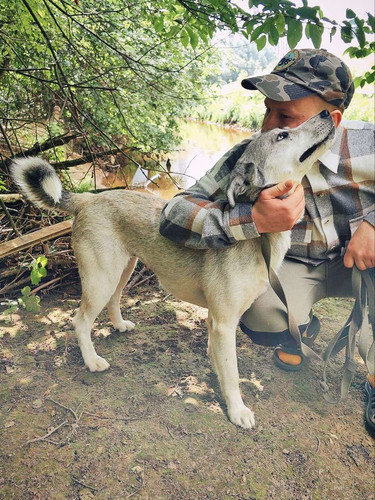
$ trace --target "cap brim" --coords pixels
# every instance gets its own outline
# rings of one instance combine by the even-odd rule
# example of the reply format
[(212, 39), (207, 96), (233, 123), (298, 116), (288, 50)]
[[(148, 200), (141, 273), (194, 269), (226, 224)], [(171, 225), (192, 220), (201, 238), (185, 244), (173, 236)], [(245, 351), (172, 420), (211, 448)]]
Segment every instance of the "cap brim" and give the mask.
[(286, 102), (295, 100), (315, 94), (315, 92), (303, 86), (297, 84), (277, 74), (271, 74), (262, 76), (246, 78), (241, 81), (241, 85), (248, 90), (257, 90), (267, 97), (273, 100), (278, 101)]

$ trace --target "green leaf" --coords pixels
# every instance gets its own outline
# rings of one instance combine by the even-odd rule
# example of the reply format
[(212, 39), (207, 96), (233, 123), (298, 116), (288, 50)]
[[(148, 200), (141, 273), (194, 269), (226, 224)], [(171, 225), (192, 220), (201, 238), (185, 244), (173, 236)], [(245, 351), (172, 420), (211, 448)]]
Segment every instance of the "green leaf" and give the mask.
[(348, 8), (347, 10), (346, 8), (346, 18), (348, 19), (352, 19), (356, 17), (356, 15), (354, 11)]
[(251, 41), (255, 41), (259, 36), (261, 34), (264, 32), (264, 26), (263, 24), (254, 29), (256, 30), (254, 30), (252, 33), (251, 36)]
[(368, 17), (368, 23), (374, 33), (375, 30), (375, 18), (371, 13), (367, 13)]
[(153, 21), (153, 25), (156, 32), (157, 33), (163, 31), (164, 27), (164, 17), (162, 16), (158, 17), (156, 17)]
[(189, 35), (190, 44), (194, 50), (197, 47), (198, 43), (198, 37), (196, 33), (188, 26), (185, 27), (185, 28)]
[(244, 28), (246, 29), (247, 34), (251, 34), (254, 28), (256, 21), (255, 19), (251, 19), (250, 21), (246, 21), (244, 24)]
[(279, 38), (279, 33), (275, 25), (271, 24), (268, 36), (268, 40), (271, 45), (275, 46), (278, 44)]
[(206, 34), (204, 32), (200, 31), (199, 34), (200, 38), (202, 39), (205, 44), (209, 43), (208, 42), (208, 39)]
[(275, 24), (278, 31), (279, 35), (281, 35), (284, 33), (285, 29), (285, 18), (283, 14), (281, 13), (279, 13), (275, 18)]
[(261, 37), (256, 40), (256, 43), (258, 51), (260, 51), (265, 47), (267, 40), (266, 36), (264, 35), (261, 36)]
[(43, 255), (42, 255), (37, 258), (37, 262), (43, 267), (45, 267), (46, 266), (48, 262), (47, 258)]
[(31, 289), (29, 286), (27, 286), (23, 288), (22, 287), (21, 292), (23, 296), (27, 296), (30, 295)]
[(311, 26), (308, 22), (305, 27), (305, 34), (306, 38), (309, 38), (307, 39), (311, 38), (310, 33), (310, 26)]
[(342, 27), (341, 28), (341, 39), (346, 43), (350, 43), (352, 40), (354, 35), (351, 26), (346, 25)]
[(27, 296), (23, 297), (23, 300), (26, 311), (36, 313), (40, 312), (41, 307), (40, 304), (40, 297), (39, 297), (35, 295), (33, 296)]
[(361, 48), (364, 48), (366, 43), (366, 39), (364, 30), (360, 27), (358, 27), (355, 31), (356, 37)]
[(304, 19), (308, 19), (312, 20), (316, 19), (317, 15), (317, 8), (313, 7), (309, 7), (307, 6), (305, 7), (304, 7), (296, 9), (296, 13), (302, 17)]
[(291, 49), (295, 48), (299, 41), (301, 40), (303, 27), (301, 21), (291, 18), (289, 19), (288, 20), (288, 27), (287, 38), (288, 44)]
[(311, 24), (310, 27), (310, 37), (312, 41), (315, 48), (319, 48), (321, 45), (322, 40), (322, 36), (324, 29), (323, 27), (315, 24)]
[(337, 31), (337, 27), (335, 26), (331, 29), (330, 34), (330, 42), (332, 43), (333, 36), (335, 35)]
[(189, 44), (190, 42), (190, 38), (188, 32), (184, 29), (182, 29), (180, 33), (180, 40), (182, 44), (186, 49)]

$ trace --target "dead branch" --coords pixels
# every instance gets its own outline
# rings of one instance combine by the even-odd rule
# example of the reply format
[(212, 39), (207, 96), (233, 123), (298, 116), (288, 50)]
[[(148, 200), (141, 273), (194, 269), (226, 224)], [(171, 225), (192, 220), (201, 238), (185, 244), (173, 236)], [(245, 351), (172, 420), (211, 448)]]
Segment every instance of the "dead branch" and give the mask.
[[(110, 150), (98, 153), (90, 153), (86, 155), (79, 158), (73, 160), (69, 160), (53, 163), (50, 164), (57, 170), (70, 168), (71, 167), (95, 161), (98, 157), (99, 158), (119, 153), (126, 153), (116, 146), (116, 149), (110, 149)], [(124, 151), (132, 152), (135, 148), (128, 148)]]
[(0, 245), (0, 259), (1, 259), (37, 244), (63, 235), (70, 234), (72, 229), (72, 220), (67, 220), (44, 228), (14, 239), (1, 244)]
[(22, 196), (20, 194), (16, 193), (12, 193), (8, 194), (0, 194), (0, 200), (1, 200), (5, 203), (10, 204), (15, 203), (21, 200), (22, 198)]
[(30, 292), (30, 295), (34, 295), (37, 293), (41, 290), (51, 286), (52, 285), (58, 282), (63, 280), (65, 278), (70, 274), (72, 270), (69, 271), (69, 272), (63, 275), (53, 279), (45, 283), (34, 289)]
[(72, 480), (76, 483), (83, 487), (88, 489), (94, 492), (98, 492), (102, 490), (103, 488), (98, 489), (90, 486), (77, 479), (76, 477), (72, 476)]
[(62, 427), (68, 424), (68, 421), (64, 421), (64, 422), (55, 428), (54, 428), (49, 432), (43, 436), (30, 440), (28, 440), (25, 444), (25, 446), (36, 442), (44, 441)]
[(24, 151), (18, 153), (13, 157), (16, 158), (26, 156), (34, 156), (44, 151), (66, 144), (72, 140), (82, 136), (82, 133), (78, 132), (71, 132), (73, 133), (68, 133), (60, 135), (61, 136), (52, 137), (40, 144), (38, 142), (34, 144), (34, 146)]
[(18, 237), (20, 234), (14, 222), (12, 217), (9, 212), (2, 198), (0, 198), (0, 205), (4, 211), (5, 214), (12, 228)]

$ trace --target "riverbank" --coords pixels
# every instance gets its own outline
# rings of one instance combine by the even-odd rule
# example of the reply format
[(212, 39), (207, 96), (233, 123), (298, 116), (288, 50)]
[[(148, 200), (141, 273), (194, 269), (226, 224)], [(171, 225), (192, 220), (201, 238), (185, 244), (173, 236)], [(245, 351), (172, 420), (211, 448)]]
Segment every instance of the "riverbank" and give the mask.
[[(206, 122), (227, 125), (248, 129), (255, 131), (261, 127), (265, 109), (264, 104), (264, 96), (259, 92), (251, 92), (246, 90), (241, 87), (240, 80), (212, 90), (216, 97), (210, 101), (196, 106), (193, 110), (191, 117)], [(365, 92), (360, 88), (356, 90), (349, 108), (345, 111), (344, 120), (360, 120), (370, 122), (374, 122), (374, 114), (375, 104), (374, 93)]]

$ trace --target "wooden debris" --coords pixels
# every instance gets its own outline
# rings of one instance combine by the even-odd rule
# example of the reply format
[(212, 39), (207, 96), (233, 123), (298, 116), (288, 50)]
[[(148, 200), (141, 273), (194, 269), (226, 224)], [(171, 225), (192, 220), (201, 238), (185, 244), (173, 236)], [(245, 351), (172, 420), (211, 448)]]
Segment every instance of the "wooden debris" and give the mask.
[(72, 220), (67, 220), (41, 229), (6, 242), (0, 244), (0, 259), (19, 252), (23, 250), (45, 241), (65, 235), (70, 234), (72, 229)]
[(0, 194), (0, 199), (3, 200), (4, 203), (9, 203), (9, 204), (18, 202), (19, 201), (22, 199), (22, 195), (17, 193), (12, 193), (8, 194)]

